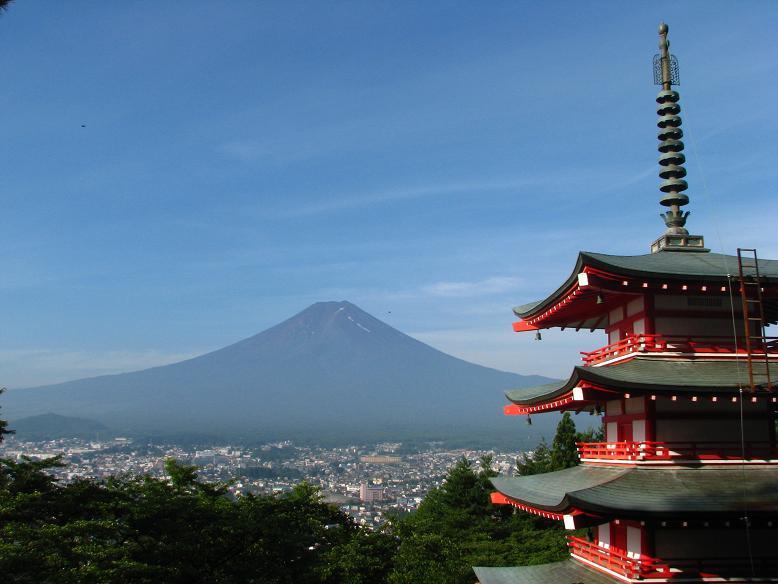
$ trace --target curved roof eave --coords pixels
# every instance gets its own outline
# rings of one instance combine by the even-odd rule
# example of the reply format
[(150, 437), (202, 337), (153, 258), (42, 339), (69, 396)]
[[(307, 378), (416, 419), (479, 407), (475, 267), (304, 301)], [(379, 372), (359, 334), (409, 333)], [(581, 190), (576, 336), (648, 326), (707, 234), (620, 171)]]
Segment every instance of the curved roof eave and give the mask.
[(638, 468), (611, 481), (606, 481), (589, 488), (568, 492), (566, 504), (589, 512), (598, 513), (615, 511), (639, 516), (644, 515), (674, 517), (681, 513), (686, 516), (716, 514), (734, 514), (742, 512), (743, 504), (747, 505), (751, 512), (774, 514), (778, 508), (778, 469), (773, 467), (747, 468), (747, 478), (743, 481), (743, 468)]
[(561, 513), (573, 508), (592, 513), (605, 514), (617, 512), (638, 516), (645, 515), (674, 517), (680, 515), (733, 514), (742, 512), (744, 501), (754, 513), (774, 514), (778, 509), (778, 467), (747, 468), (747, 481), (742, 480), (743, 468), (618, 468), (588, 465), (580, 465), (566, 469), (543, 474), (515, 477), (496, 477), (490, 481), (498, 491), (508, 497), (540, 510)]
[[(668, 360), (636, 356), (629, 360), (614, 366), (598, 367), (576, 366), (567, 380), (553, 383), (505, 391), (506, 398), (513, 403), (519, 405), (533, 405), (554, 399), (571, 391), (581, 381), (588, 382), (605, 389), (684, 393), (695, 392), (704, 393), (736, 391), (741, 387), (748, 384), (747, 373), (736, 360), (710, 360), (676, 359)], [(771, 378), (778, 378), (778, 363), (770, 363)], [(767, 381), (765, 374), (759, 374), (756, 380), (761, 385)]]
[[(544, 299), (515, 307), (513, 311), (516, 316), (523, 319), (536, 313), (550, 304), (575, 282), (579, 273), (587, 266), (623, 276), (670, 279), (675, 280), (685, 278), (702, 279), (708, 281), (727, 281), (728, 275), (737, 274), (738, 269), (737, 256), (707, 252), (697, 252), (661, 251), (656, 253), (628, 256), (613, 255), (581, 251), (578, 255), (575, 266), (571, 274), (561, 286)], [(778, 281), (778, 260), (759, 259), (760, 275), (767, 280)]]
[(575, 384), (573, 380), (575, 373), (568, 380), (552, 383), (504, 391), (504, 394), (509, 401), (518, 405), (529, 405), (558, 397), (570, 391)]
[(630, 468), (599, 467), (588, 465), (580, 465), (565, 469), (541, 474), (516, 477), (494, 477), (491, 481), (492, 485), (501, 493), (506, 496), (538, 509), (554, 512), (563, 512), (571, 507), (570, 495), (579, 491), (584, 491), (616, 479), (634, 470)]
[(575, 266), (570, 276), (566, 279), (564, 283), (548, 296), (544, 299), (518, 306), (513, 309), (514, 314), (520, 318), (524, 318), (529, 315), (533, 314), (550, 303), (565, 290), (576, 282), (578, 273), (581, 271), (583, 264), (583, 259), (585, 252), (579, 252)]

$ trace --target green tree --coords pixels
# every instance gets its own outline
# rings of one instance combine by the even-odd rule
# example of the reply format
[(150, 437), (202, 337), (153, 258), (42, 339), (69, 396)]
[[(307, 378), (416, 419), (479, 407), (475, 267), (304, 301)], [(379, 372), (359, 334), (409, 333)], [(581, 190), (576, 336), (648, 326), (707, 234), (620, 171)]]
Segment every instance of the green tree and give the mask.
[[(0, 443), (2, 443), (5, 435), (14, 433), (7, 428), (7, 421), (0, 419)], [(6, 389), (4, 388), (0, 388), (0, 396)]]
[(563, 532), (559, 526), (531, 515), (517, 512), (510, 506), (490, 504), (490, 494), (495, 490), (489, 479), (497, 474), (492, 468), (492, 460), (489, 456), (481, 458), (478, 471), (471, 462), (463, 458), (450, 469), (442, 485), (428, 493), (416, 513), (393, 524), (392, 529), (401, 542), (394, 560), (394, 567), (389, 579), (392, 584), (416, 582), (437, 582), (473, 584), (472, 565), (506, 566), (554, 561), (565, 557), (566, 547)]
[(471, 565), (463, 548), (456, 540), (439, 534), (424, 532), (413, 532), (403, 539), (395, 558), (394, 568), (388, 579), (389, 584), (449, 584), (457, 582), (466, 582), (472, 584), (473, 579)]
[[(146, 477), (120, 477), (103, 482), (83, 480), (61, 485), (46, 471), (61, 462), (55, 461), (0, 461), (0, 572), (8, 582), (239, 582), (271, 584), (337, 582), (337, 576), (327, 580), (326, 570), (334, 551), (363, 548), (362, 531), (340, 510), (324, 502), (318, 489), (304, 483), (280, 496), (244, 496), (235, 500), (227, 495), (225, 485), (198, 482), (195, 468), (167, 461), (169, 481)], [(389, 569), (387, 565), (365, 567), (363, 581), (379, 582)], [(345, 571), (352, 582), (360, 582), (358, 565)], [(384, 539), (379, 543), (391, 549)]]
[(605, 442), (605, 434), (603, 424), (600, 423), (595, 426), (591, 426), (584, 431), (578, 433), (576, 438), (578, 442)]
[(591, 427), (582, 433), (576, 432), (576, 426), (569, 412), (565, 412), (558, 424), (551, 448), (547, 444), (543, 438), (532, 453), (523, 453), (516, 459), (515, 475), (526, 475), (539, 474), (563, 469), (579, 464), (576, 442), (599, 442), (604, 440), (603, 429), (601, 424), (595, 427)]
[(530, 453), (523, 453), (516, 459), (516, 475), (526, 475), (541, 474), (552, 470), (551, 456), (551, 452), (544, 438), (543, 437), (537, 447)]
[(392, 569), (399, 544), (398, 538), (383, 530), (373, 532), (365, 529), (357, 529), (355, 534), (344, 542), (335, 546), (327, 553), (323, 567), (321, 571), (322, 581), (334, 584), (377, 584), (385, 582)]
[(565, 412), (557, 426), (556, 433), (552, 444), (550, 457), (552, 470), (558, 470), (571, 467), (577, 465), (579, 462), (576, 444), (577, 437), (575, 424), (569, 412)]

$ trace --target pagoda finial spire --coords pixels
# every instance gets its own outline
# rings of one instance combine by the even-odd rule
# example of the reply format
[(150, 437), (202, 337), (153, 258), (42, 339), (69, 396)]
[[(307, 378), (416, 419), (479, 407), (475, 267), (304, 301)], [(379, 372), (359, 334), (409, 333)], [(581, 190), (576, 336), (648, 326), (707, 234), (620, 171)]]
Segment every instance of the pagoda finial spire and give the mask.
[(672, 85), (679, 85), (678, 65), (676, 58), (669, 53), (668, 26), (663, 21), (659, 26), (659, 45), (660, 53), (654, 56), (654, 82), (663, 87), (657, 96), (658, 127), (660, 176), (663, 180), (659, 187), (663, 194), (659, 204), (669, 208), (667, 212), (660, 214), (667, 228), (665, 232), (652, 246), (652, 252), (664, 250), (704, 250), (703, 236), (690, 236), (685, 226), (689, 212), (681, 211), (681, 207), (689, 203), (689, 198), (684, 192), (687, 188), (685, 163), (684, 144), (681, 139), (683, 135), (678, 92), (672, 89)]

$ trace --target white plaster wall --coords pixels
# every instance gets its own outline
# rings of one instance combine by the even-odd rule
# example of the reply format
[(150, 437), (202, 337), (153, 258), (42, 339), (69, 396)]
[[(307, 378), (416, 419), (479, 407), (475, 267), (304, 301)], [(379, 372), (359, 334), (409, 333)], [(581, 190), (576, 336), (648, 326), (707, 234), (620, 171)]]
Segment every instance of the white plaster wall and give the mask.
[(633, 441), (637, 442), (641, 442), (646, 440), (646, 420), (633, 420), (632, 425)]
[(643, 397), (633, 397), (631, 398), (625, 399), (625, 413), (630, 414), (636, 414), (643, 413), (645, 409), (645, 405)]
[(627, 555), (631, 558), (639, 558), (642, 552), (641, 543), (641, 531), (638, 527), (627, 526)]
[(643, 310), (645, 305), (643, 297), (638, 297), (627, 303), (626, 308), (626, 313), (627, 317), (632, 316)]
[(606, 524), (599, 525), (597, 529), (597, 538), (599, 547), (606, 549), (610, 549), (610, 530), (611, 528), (610, 523), (604, 523)]
[(624, 319), (624, 314), (623, 307), (620, 306), (614, 309), (609, 312), (609, 324), (613, 325)]
[(618, 424), (615, 422), (610, 422), (606, 424), (606, 442), (618, 442)]

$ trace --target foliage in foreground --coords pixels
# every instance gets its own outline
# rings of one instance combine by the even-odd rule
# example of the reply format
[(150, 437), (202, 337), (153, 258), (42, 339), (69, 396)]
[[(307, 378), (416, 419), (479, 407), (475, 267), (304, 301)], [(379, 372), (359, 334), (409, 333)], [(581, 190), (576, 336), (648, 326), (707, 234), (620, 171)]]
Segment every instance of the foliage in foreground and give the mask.
[(514, 565), (552, 561), (564, 557), (563, 531), (541, 520), (489, 503), (490, 460), (485, 459), (478, 473), (464, 458), (449, 471), (445, 484), (429, 493), (417, 513), (393, 522), (387, 531), (373, 532), (360, 529), (340, 510), (323, 502), (319, 491), (304, 482), (285, 495), (229, 498), (223, 485), (197, 482), (195, 468), (167, 461), (168, 481), (145, 477), (113, 478), (103, 482), (80, 480), (66, 485), (58, 484), (46, 471), (61, 464), (56, 458), (43, 461), (0, 461), (0, 573), (13, 582), (228, 582), (377, 584), (473, 582), (472, 565)]
[(575, 424), (569, 412), (565, 412), (557, 426), (556, 433), (550, 449), (543, 438), (539, 444), (532, 453), (526, 453), (517, 458), (516, 465), (516, 475), (530, 475), (556, 471), (578, 465), (577, 442), (600, 442), (604, 440), (604, 434), (602, 425), (596, 428), (590, 428), (583, 432), (577, 432)]
[[(416, 513), (391, 521), (385, 531), (364, 531), (335, 507), (325, 503), (317, 489), (303, 482), (284, 495), (229, 497), (225, 485), (198, 482), (195, 468), (167, 460), (168, 480), (140, 477), (117, 477), (104, 481), (80, 480), (67, 484), (57, 483), (47, 471), (62, 464), (59, 459), (13, 461), (0, 459), (0, 571), (4, 581), (37, 583), (156, 582), (379, 584), (472, 584), (474, 577), (472, 566), (506, 566), (545, 563), (566, 557), (564, 533), (559, 525), (490, 502), (492, 469), (490, 457), (482, 458), (478, 470), (464, 458), (450, 469), (442, 486), (429, 492)], [(551, 450), (542, 445), (525, 461), (527, 473), (575, 464), (574, 442), (579, 437), (569, 416), (562, 419)], [(0, 443), (7, 428), (0, 422)]]
[(394, 525), (401, 542), (394, 560), (394, 569), (388, 578), (389, 584), (409, 584), (413, 583), (448, 584), (453, 583), (472, 584), (474, 577), (471, 566), (509, 566), (545, 563), (563, 559), (567, 554), (563, 530), (560, 526), (528, 514), (519, 512), (508, 506), (493, 506), (488, 495), (494, 490), (488, 480), (497, 474), (491, 469), (491, 457), (483, 457), (480, 462), (480, 471), (475, 471), (471, 463), (463, 458), (449, 472), (442, 486), (429, 492), (417, 512)]
[[(318, 490), (304, 483), (282, 496), (246, 496), (234, 501), (226, 496), (225, 486), (197, 482), (194, 468), (168, 461), (166, 467), (171, 478), (169, 482), (146, 477), (108, 479), (105, 483), (83, 480), (58, 486), (44, 470), (60, 463), (55, 460), (14, 462), (3, 460), (0, 467), (0, 572), (18, 582), (261, 582), (266, 583), (349, 582), (349, 566), (329, 565), (333, 550), (351, 545), (355, 554), (385, 545), (388, 535), (360, 531), (344, 514), (322, 501)], [(390, 553), (372, 559), (374, 571), (387, 572)]]

